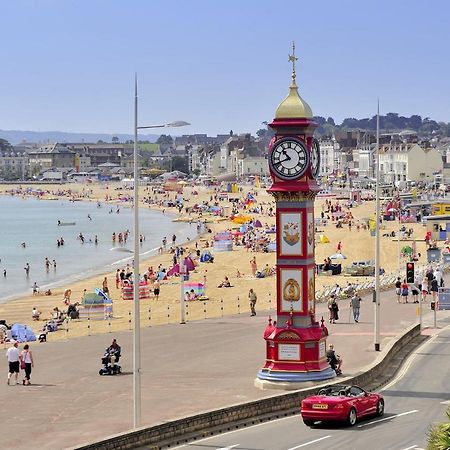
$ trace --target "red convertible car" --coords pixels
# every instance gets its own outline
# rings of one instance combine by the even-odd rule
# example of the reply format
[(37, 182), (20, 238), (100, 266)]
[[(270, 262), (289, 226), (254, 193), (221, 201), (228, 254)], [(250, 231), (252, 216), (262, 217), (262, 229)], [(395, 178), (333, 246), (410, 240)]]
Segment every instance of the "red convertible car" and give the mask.
[(357, 386), (331, 385), (320, 389), (316, 395), (305, 398), (301, 403), (301, 414), (303, 421), (307, 426), (311, 426), (318, 421), (341, 421), (353, 426), (358, 419), (369, 416), (382, 416), (384, 413), (384, 400), (381, 394), (367, 392)]

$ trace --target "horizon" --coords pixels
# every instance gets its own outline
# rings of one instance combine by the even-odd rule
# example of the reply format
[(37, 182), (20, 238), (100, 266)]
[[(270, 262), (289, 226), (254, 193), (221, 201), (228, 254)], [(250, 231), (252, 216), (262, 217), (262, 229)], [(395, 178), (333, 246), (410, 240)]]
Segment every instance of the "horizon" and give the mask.
[[(0, 34), (6, 44), (0, 50), (0, 57), (7, 62), (0, 75), (0, 129), (23, 131), (107, 134), (133, 134), (134, 72), (138, 73), (139, 91), (139, 125), (183, 119), (193, 124), (177, 134), (206, 134), (212, 136), (229, 132), (253, 134), (274, 117), (275, 109), (287, 94), (291, 78), (291, 65), (288, 61), (293, 39), (296, 43), (297, 79), (300, 94), (311, 106), (315, 116), (333, 117), (337, 124), (347, 117), (365, 118), (375, 116), (378, 96), (382, 115), (392, 111), (407, 117), (416, 114), (442, 122), (450, 122), (444, 93), (450, 91), (450, 82), (446, 74), (450, 68), (449, 60), (444, 57), (450, 33), (445, 23), (450, 5), (441, 0), (426, 9), (417, 1), (410, 2), (407, 9), (386, 0), (362, 7), (356, 2), (345, 0), (338, 5), (330, 1), (324, 2), (319, 9), (310, 4), (300, 5), (290, 0), (283, 4), (284, 10), (268, 1), (249, 0), (244, 3), (233, 0), (224, 4), (195, 0), (187, 4), (176, 0), (170, 10), (159, 0), (150, 5), (141, 0), (133, 0), (125, 4), (108, 3), (103, 0), (58, 2), (43, 0), (37, 4), (29, 0), (3, 4), (5, 21)], [(175, 134), (168, 128), (162, 134)], [(20, 19), (20, 35), (16, 30)]]

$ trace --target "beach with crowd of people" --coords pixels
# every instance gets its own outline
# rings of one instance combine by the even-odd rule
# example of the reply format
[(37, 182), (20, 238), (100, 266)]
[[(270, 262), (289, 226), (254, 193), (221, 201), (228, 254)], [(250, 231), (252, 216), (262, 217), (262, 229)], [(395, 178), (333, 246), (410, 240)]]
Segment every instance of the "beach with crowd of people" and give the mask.
[[(256, 187), (252, 184), (242, 185), (230, 196), (225, 186), (201, 186), (183, 183), (178, 192), (172, 191), (165, 192), (157, 185), (140, 187), (140, 208), (154, 210), (176, 222), (186, 223), (194, 229), (194, 237), (183, 240), (156, 226), (151, 232), (161, 244), (151, 256), (141, 256), (140, 272), (148, 285), (148, 291), (141, 301), (141, 324), (145, 326), (180, 322), (180, 301), (188, 305), (188, 320), (195, 320), (227, 314), (250, 313), (249, 292), (252, 288), (257, 295), (256, 312), (274, 308), (276, 300), (275, 269), (275, 203), (264, 187)], [(84, 261), (85, 269), (74, 279), (51, 288), (51, 295), (46, 295), (44, 290), (31, 290), (27, 295), (0, 304), (0, 319), (6, 320), (8, 324), (23, 323), (31, 327), (37, 335), (48, 318), (59, 322), (61, 331), (48, 334), (48, 340), (66, 339), (84, 335), (131, 329), (132, 300), (123, 299), (123, 287), (127, 284), (126, 277), (132, 277), (132, 257), (123, 252), (123, 263), (91, 276), (89, 272), (89, 260)], [(343, 292), (348, 285), (363, 286), (366, 281), (373, 280), (373, 273), (350, 277), (345, 268), (355, 262), (370, 265), (374, 258), (375, 239), (370, 230), (370, 222), (374, 217), (376, 203), (372, 200), (352, 201), (335, 191), (337, 195), (318, 196), (315, 203), (316, 233), (316, 263), (321, 267), (316, 276), (316, 299), (326, 301), (322, 293), (338, 286)], [(32, 190), (19, 185), (0, 185), (0, 194), (45, 199), (63, 199), (73, 201), (91, 202), (113, 211), (132, 207), (133, 192), (117, 183), (60, 185), (34, 185)], [(406, 246), (414, 246), (415, 258), (418, 264), (426, 265), (425, 229), (421, 223), (408, 223), (406, 232), (401, 233), (401, 241), (397, 241), (399, 225), (396, 220), (383, 222), (381, 245), (381, 267), (386, 276), (404, 278), (405, 264), (412, 257), (401, 250)], [(111, 317), (101, 320), (71, 319), (66, 310), (71, 304), (75, 310), (80, 309), (84, 295), (97, 289), (104, 290), (113, 301)], [(99, 240), (111, 242), (111, 247), (133, 233), (133, 224), (131, 220), (127, 228), (117, 230), (116, 235), (98, 236)], [(189, 283), (196, 286), (195, 290), (181, 288), (179, 271), (172, 269), (189, 261)], [(232, 246), (221, 246), (216, 240), (232, 242)], [(330, 267), (340, 266), (340, 273), (332, 274)], [(139, 237), (141, 244), (148, 235)], [(201, 285), (201, 292), (194, 291)]]

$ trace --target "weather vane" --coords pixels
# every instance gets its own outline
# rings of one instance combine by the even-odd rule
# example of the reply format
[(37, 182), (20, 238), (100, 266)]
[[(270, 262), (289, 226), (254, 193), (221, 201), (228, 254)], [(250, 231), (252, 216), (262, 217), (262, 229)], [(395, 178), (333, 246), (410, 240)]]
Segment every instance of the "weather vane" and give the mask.
[(295, 43), (293, 40), (292, 47), (292, 55), (288, 55), (288, 61), (291, 62), (292, 62), (292, 78), (294, 82), (296, 77), (295, 67), (295, 63), (298, 59), (299, 58), (295, 56)]

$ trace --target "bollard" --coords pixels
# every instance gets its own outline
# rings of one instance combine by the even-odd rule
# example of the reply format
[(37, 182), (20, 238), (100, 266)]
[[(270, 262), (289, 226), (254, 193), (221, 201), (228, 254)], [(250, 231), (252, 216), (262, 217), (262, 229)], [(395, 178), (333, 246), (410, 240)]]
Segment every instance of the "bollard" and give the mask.
[(149, 327), (151, 327), (151, 309), (149, 306), (148, 313)]
[(237, 302), (238, 314), (240, 314), (240, 297), (238, 296), (237, 298)]
[(271, 306), (272, 301), (271, 300), (271, 292), (268, 293), (269, 297), (269, 302), (268, 300), (269, 305), (269, 309), (273, 308)]
[(88, 314), (88, 336), (91, 336), (90, 323), (90, 317)]
[(108, 325), (109, 333), (113, 332), (111, 330), (111, 322), (110, 317), (108, 321)]
[(221, 315), (223, 319), (224, 316), (224, 309), (223, 302), (223, 298), (221, 298)]
[(189, 308), (189, 302), (186, 302), (185, 309), (186, 307), (185, 311), (187, 312), (185, 312), (186, 318), (186, 323), (188, 322)]
[(204, 317), (206, 320), (207, 316), (207, 312), (206, 301), (203, 302), (204, 310), (204, 315), (205, 315)]
[(168, 315), (167, 313), (168, 322), (166, 323), (170, 324), (170, 306), (168, 303), (167, 307)]
[(129, 321), (128, 319), (129, 325), (129, 330), (132, 330), (132, 322), (131, 315), (131, 311), (129, 311)]

